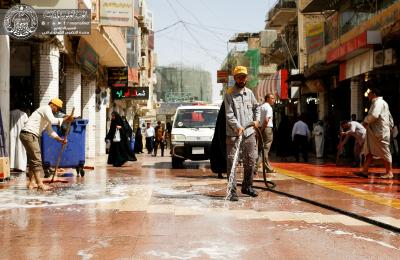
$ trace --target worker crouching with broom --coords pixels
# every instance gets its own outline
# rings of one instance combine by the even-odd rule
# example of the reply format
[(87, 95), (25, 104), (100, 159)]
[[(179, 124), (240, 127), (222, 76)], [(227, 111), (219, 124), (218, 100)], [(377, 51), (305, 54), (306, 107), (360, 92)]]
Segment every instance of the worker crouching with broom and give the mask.
[(45, 128), (50, 136), (59, 142), (63, 144), (67, 143), (67, 140), (60, 137), (52, 128), (52, 124), (56, 124), (60, 126), (64, 122), (71, 122), (75, 119), (71, 116), (66, 116), (63, 118), (56, 118), (54, 115), (63, 108), (63, 102), (57, 98), (52, 98), (48, 105), (42, 106), (35, 110), (28, 119), (20, 134), (20, 138), (26, 150), (29, 170), (28, 175), (29, 180), (27, 185), (28, 189), (33, 189), (35, 186), (33, 179), (35, 179), (38, 190), (48, 190), (52, 188), (42, 183), (41, 174), (43, 170), (41, 154), (40, 141), (41, 134)]

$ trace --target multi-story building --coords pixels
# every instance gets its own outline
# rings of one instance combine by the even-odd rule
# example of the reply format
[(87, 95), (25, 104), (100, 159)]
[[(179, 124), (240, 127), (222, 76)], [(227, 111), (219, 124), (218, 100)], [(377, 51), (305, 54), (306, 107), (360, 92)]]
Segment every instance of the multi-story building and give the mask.
[(212, 94), (211, 77), (210, 73), (204, 70), (200, 69), (181, 66), (173, 67), (171, 66), (167, 67), (160, 66), (156, 67), (157, 83), (155, 86), (154, 91), (158, 101), (170, 102), (174, 103), (179, 102), (202, 101), (209, 103), (212, 103)]
[(153, 14), (147, 8), (146, 0), (134, 0), (135, 7), (134, 10), (134, 25), (126, 28), (127, 40), (127, 59), (128, 87), (131, 91), (143, 91), (147, 94), (143, 96), (131, 96), (121, 99), (114, 99), (112, 107), (108, 112), (116, 111), (125, 116), (132, 125), (139, 124), (139, 117), (155, 117), (154, 106), (153, 87), (155, 79), (154, 72), (154, 45), (153, 22)]
[[(9, 143), (9, 118), (10, 107), (27, 109), (28, 113), (39, 107), (48, 103), (51, 98), (60, 96), (64, 101), (64, 110), (69, 114), (75, 108), (74, 116), (80, 116), (89, 121), (86, 130), (86, 157), (93, 157), (97, 154), (105, 154), (106, 110), (107, 105), (103, 99), (107, 100), (107, 89), (106, 72), (108, 67), (122, 67), (127, 66), (126, 51), (125, 27), (105, 22), (100, 12), (101, 1), (95, 0), (60, 0), (50, 6), (48, 1), (26, 0), (21, 0), (20, 3), (32, 6), (35, 10), (44, 9), (91, 9), (91, 20), (90, 35), (58, 35), (42, 36), (34, 35), (29, 39), (17, 40), (5, 35), (0, 36), (0, 60), (2, 67), (0, 74), (0, 104), (7, 144)], [(1, 1), (1, 9), (9, 9), (9, 5), (3, 4), (10, 1)]]
[(321, 1), (313, 0), (306, 4), (301, 10), (305, 16), (313, 16), (318, 15), (323, 19), (319, 22), (310, 27), (306, 37), (309, 42), (306, 68), (304, 72), (305, 78), (315, 78), (323, 83), (327, 99), (324, 105), (324, 115), (332, 115), (334, 120), (349, 119), (351, 114), (356, 114), (358, 119), (362, 119), (367, 110), (368, 104), (367, 99), (364, 95), (366, 90), (372, 86), (380, 88), (384, 97), (388, 102), (392, 113), (396, 114), (400, 107), (400, 93), (399, 64), (398, 59), (400, 36), (400, 1), (389, 0), (385, 1), (358, 1), (352, 0)]

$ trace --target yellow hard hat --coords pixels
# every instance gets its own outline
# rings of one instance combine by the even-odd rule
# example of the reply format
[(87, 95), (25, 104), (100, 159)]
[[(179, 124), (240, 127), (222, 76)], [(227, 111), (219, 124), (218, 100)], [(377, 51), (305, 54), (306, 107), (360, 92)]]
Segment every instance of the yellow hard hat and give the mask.
[(248, 74), (247, 69), (246, 67), (242, 66), (236, 66), (234, 70), (233, 75), (235, 76), (239, 74), (243, 74), (247, 75)]
[(54, 98), (52, 99), (51, 99), (50, 103), (54, 104), (55, 105), (61, 109), (63, 106), (63, 101), (58, 98)]

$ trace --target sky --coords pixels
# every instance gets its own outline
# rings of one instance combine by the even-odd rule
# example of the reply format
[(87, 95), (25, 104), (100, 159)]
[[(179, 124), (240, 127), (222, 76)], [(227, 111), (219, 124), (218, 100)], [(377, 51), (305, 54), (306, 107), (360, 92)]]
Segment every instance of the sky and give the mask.
[(235, 43), (228, 43), (228, 40), (237, 33), (242, 32), (258, 32), (264, 30), (266, 13), (277, 0), (158, 0), (147, 0), (148, 9), (153, 12), (153, 29), (155, 33), (155, 52), (157, 56), (157, 61), (159, 66), (165, 66), (181, 64), (186, 66), (199, 68), (211, 72), (213, 93), (213, 101), (218, 102), (221, 98), (219, 95), (222, 85), (216, 82), (216, 72), (220, 67), (228, 53), (228, 49), (235, 48)]

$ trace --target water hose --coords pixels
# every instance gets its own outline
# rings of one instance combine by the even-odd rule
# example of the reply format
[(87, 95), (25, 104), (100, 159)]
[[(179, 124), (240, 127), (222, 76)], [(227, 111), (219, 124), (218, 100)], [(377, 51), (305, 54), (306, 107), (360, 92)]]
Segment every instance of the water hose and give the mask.
[[(257, 134), (259, 138), (258, 147), (261, 151), (263, 164), (262, 166), (263, 172), (263, 181), (266, 187), (253, 186), (254, 188), (272, 192), (276, 194), (298, 200), (306, 203), (338, 213), (358, 220), (367, 223), (387, 230), (395, 233), (400, 234), (400, 228), (396, 226), (372, 219), (358, 214), (316, 201), (292, 194), (274, 189), (277, 185), (273, 182), (267, 180), (267, 170), (265, 166), (265, 159), (263, 146), (264, 142), (260, 128), (255, 128)], [(242, 140), (242, 134), (238, 141), (240, 140), (238, 148), (235, 153), (235, 155), (231, 171), (231, 175), (229, 176), (228, 191), (232, 192), (230, 188), (231, 182), (233, 183), (233, 177), (231, 181), (231, 177), (232, 173), (236, 175), (236, 168), (239, 155), (239, 151)], [(245, 128), (246, 129), (253, 126), (253, 123)], [(254, 181), (257, 182), (257, 180)]]
[[(258, 147), (259, 150), (261, 150), (262, 158), (263, 179), (265, 186), (266, 184), (267, 189), (274, 189), (276, 185), (276, 184), (271, 181), (267, 181), (267, 170), (265, 166), (265, 155), (264, 157), (265, 152), (263, 146), (264, 146), (264, 142), (261, 131), (259, 128), (255, 127), (253, 122), (251, 123), (245, 127), (245, 130), (253, 126), (259, 138)], [(245, 131), (243, 131), (241, 135), (238, 137), (237, 144), (237, 148), (234, 155), (232, 166), (229, 176), (227, 188), (227, 195), (225, 199), (226, 199), (230, 196), (233, 189), (234, 189), (233, 184), (233, 180), (235, 179), (236, 173), (236, 169), (239, 156), (240, 152), (241, 144), (243, 139), (243, 135)]]
[(233, 181), (234, 181), (236, 173), (236, 167), (239, 155), (241, 143), (242, 143), (243, 136), (243, 132), (238, 138), (237, 143), (237, 148), (235, 152), (233, 161), (231, 169), (229, 176), (227, 188), (227, 194), (225, 199), (227, 199), (231, 194), (234, 187)]

